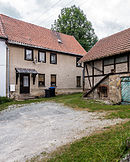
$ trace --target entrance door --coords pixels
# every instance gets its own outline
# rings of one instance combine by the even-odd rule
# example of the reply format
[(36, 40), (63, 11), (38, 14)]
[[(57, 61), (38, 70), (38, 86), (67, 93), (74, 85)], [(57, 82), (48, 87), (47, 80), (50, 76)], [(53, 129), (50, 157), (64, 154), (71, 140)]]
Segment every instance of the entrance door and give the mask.
[(125, 77), (123, 78), (122, 78), (121, 82), (121, 86), (122, 98), (122, 102), (125, 102), (130, 103), (130, 77)]
[(24, 93), (25, 94), (30, 93), (30, 74), (20, 74), (20, 93)]

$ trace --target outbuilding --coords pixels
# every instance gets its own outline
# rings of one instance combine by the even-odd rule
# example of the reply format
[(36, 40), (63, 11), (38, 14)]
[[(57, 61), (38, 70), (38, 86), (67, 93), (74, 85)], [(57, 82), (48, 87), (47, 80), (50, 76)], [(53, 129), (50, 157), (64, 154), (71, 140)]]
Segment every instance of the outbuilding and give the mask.
[(102, 39), (98, 41), (92, 49), (82, 58), (81, 58), (80, 62), (83, 62), (84, 64), (83, 79), (83, 83), (84, 97), (92, 98), (97, 99), (103, 99), (109, 100), (115, 104), (123, 102), (125, 103), (129, 103), (130, 101), (130, 28), (110, 36)]

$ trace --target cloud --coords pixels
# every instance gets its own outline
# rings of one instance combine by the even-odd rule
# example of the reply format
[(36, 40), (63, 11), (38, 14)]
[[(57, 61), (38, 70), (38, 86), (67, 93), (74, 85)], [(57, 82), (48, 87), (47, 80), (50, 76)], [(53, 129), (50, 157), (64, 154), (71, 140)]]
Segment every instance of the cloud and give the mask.
[(49, 1), (45, 0), (47, 1), (43, 0), (35, 0), (35, 3), (36, 5), (44, 10), (45, 10), (51, 7), (53, 3), (56, 3), (54, 2)]
[(0, 13), (5, 14), (12, 17), (17, 18), (21, 18), (21, 16), (18, 10), (9, 3), (7, 2), (0, 2)]
[(99, 38), (100, 39), (102, 38), (130, 27), (129, 11), (130, 1), (130, 0), (118, 0), (97, 0), (99, 1), (90, 0), (84, 1), (86, 0), (77, 1), (79, 0), (69, 0), (65, 1), (59, 0), (20, 0), (22, 1), (16, 0), (0, 0), (0, 13), (1, 13), (29, 22), (48, 28), (52, 27), (51, 26), (58, 17), (58, 16), (61, 12), (61, 9), (65, 7), (69, 7), (75, 4), (78, 8), (78, 5), (83, 11), (86, 15), (88, 20), (91, 21), (96, 34)]
[(122, 23), (112, 22), (114, 21), (109, 21), (105, 20), (104, 22), (103, 20), (104, 26), (104, 28), (109, 32), (115, 31), (119, 31), (124, 29), (124, 26), (120, 24)]
[(121, 31), (127, 28), (127, 27), (120, 22), (105, 20), (104, 20), (100, 23), (95, 25), (97, 26), (94, 28), (96, 28), (96, 32), (98, 33), (99, 38), (102, 38), (113, 34)]
[(93, 27), (95, 30), (95, 32), (99, 38), (100, 39), (104, 37), (108, 36), (114, 33), (116, 33), (122, 30), (126, 29), (130, 27), (129, 10), (130, 2), (129, 0), (125, 0), (125, 3), (124, 0), (108, 0), (110, 1), (104, 0), (97, 0), (99, 1), (88, 0), (86, 4), (85, 2), (83, 5), (78, 4), (83, 10), (87, 16), (88, 20), (90, 20), (92, 23)]

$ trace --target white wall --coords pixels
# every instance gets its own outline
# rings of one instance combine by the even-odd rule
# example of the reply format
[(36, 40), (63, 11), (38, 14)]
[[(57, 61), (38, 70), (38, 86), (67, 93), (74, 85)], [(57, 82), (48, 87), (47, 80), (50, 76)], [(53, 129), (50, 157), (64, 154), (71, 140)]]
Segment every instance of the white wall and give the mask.
[(6, 46), (5, 41), (4, 41), (0, 39), (0, 96), (6, 96)]

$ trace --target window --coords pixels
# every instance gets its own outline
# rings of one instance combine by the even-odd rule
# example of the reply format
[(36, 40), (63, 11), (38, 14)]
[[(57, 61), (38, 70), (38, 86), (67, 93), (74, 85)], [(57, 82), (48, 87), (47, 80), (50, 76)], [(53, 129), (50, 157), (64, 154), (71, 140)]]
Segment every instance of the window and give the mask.
[(123, 63), (127, 62), (127, 56), (119, 56), (121, 57), (117, 57), (115, 61), (117, 63)]
[(38, 86), (40, 87), (44, 87), (45, 85), (45, 74), (39, 74), (38, 77)]
[(44, 62), (45, 64), (46, 60), (46, 53), (41, 51), (39, 51), (38, 54), (38, 61), (40, 62)]
[(77, 77), (77, 87), (81, 87), (81, 76), (77, 76), (76, 79)]
[(105, 59), (104, 62), (104, 66), (111, 65), (115, 64), (114, 63), (114, 58), (108, 58), (110, 59)]
[(53, 64), (57, 64), (57, 55), (53, 53), (51, 53), (50, 56), (50, 63)]
[(29, 80), (28, 76), (23, 76), (23, 87), (29, 87)]
[(76, 60), (76, 65), (77, 67), (81, 67), (82, 65), (83, 64), (77, 62), (81, 59), (81, 58), (82, 57), (77, 57)]
[(56, 86), (56, 75), (52, 74), (51, 77), (51, 86)]
[(98, 93), (100, 98), (104, 97), (108, 97), (108, 87), (105, 85), (100, 85), (98, 88)]
[(33, 59), (33, 50), (31, 49), (25, 49), (25, 60), (27, 60), (32, 61)]

